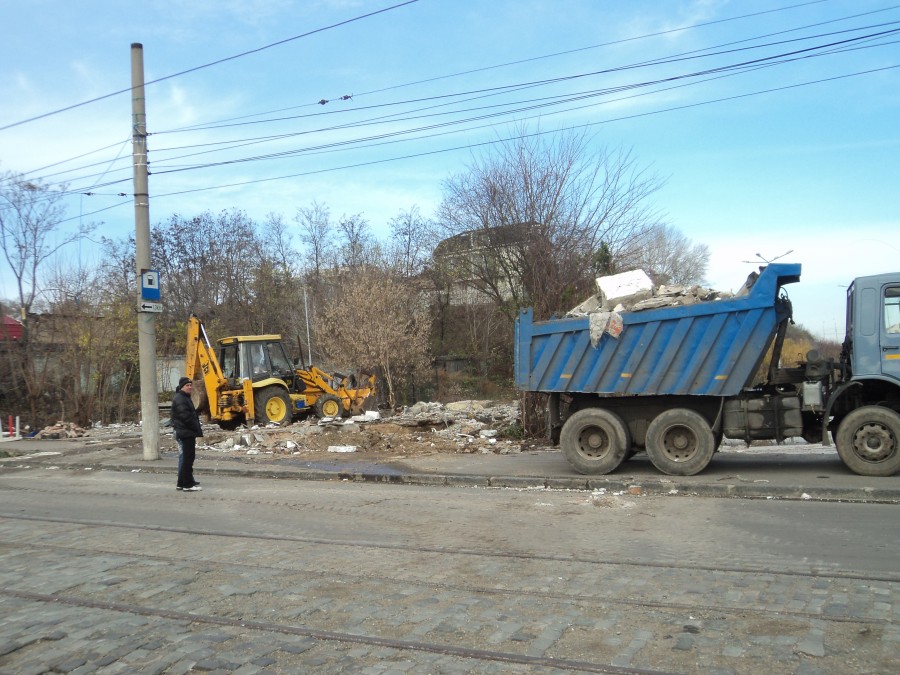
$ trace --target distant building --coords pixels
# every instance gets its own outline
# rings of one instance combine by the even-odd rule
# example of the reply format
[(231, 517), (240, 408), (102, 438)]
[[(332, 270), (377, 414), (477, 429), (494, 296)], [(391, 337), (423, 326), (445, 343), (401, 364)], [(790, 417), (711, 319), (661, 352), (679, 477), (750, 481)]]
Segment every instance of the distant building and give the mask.
[(3, 318), (2, 327), (0, 327), (0, 341), (4, 341), (17, 342), (21, 340), (24, 332), (24, 328), (21, 322), (9, 315), (5, 315)]
[[(488, 270), (497, 269), (497, 262), (511, 261), (531, 238), (536, 222), (512, 224), (466, 231), (443, 240), (436, 246), (433, 256), (436, 264), (442, 265), (452, 282), (450, 305), (490, 304), (493, 300), (479, 288), (489, 277)], [(496, 287), (504, 298), (512, 297), (508, 279), (499, 273), (489, 282)]]

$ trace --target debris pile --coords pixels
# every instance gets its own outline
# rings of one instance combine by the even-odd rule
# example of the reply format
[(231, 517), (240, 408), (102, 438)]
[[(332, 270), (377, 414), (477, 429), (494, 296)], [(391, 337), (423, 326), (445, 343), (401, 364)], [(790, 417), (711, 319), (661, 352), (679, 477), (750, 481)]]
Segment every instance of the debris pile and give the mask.
[(519, 419), (518, 403), (504, 404), (488, 400), (465, 400), (446, 404), (426, 402), (420, 402), (405, 408), (390, 419), (393, 423), (409, 427), (433, 427), (441, 425), (447, 426), (467, 420), (473, 420), (489, 426), (506, 427), (514, 425)]
[(83, 437), (87, 433), (85, 429), (73, 423), (66, 423), (62, 421), (58, 421), (53, 425), (48, 426), (35, 434), (33, 438), (40, 439), (63, 439)]
[(461, 401), (447, 404), (420, 402), (386, 418), (372, 412), (350, 418), (307, 419), (282, 428), (274, 425), (237, 430), (218, 437), (211, 433), (206, 435), (206, 444), (197, 446), (208, 450), (255, 455), (285, 456), (312, 453), (387, 453), (404, 456), (432, 452), (496, 453), (505, 454), (521, 451), (521, 441), (507, 437), (520, 427), (518, 403), (499, 403), (492, 401)]

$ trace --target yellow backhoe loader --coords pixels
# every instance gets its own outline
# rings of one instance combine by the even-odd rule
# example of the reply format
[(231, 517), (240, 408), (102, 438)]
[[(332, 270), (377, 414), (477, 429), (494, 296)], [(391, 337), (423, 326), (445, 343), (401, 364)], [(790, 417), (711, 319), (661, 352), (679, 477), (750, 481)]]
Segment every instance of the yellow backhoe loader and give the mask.
[(242, 424), (265, 423), (289, 424), (295, 416), (313, 412), (320, 417), (335, 417), (361, 413), (375, 390), (375, 376), (366, 374), (357, 377), (326, 373), (312, 365), (308, 370), (295, 368), (288, 359), (280, 335), (233, 336), (219, 339), (217, 356), (199, 318), (192, 314), (187, 326), (186, 376), (196, 382), (193, 395), (195, 407), (224, 429), (234, 429)]

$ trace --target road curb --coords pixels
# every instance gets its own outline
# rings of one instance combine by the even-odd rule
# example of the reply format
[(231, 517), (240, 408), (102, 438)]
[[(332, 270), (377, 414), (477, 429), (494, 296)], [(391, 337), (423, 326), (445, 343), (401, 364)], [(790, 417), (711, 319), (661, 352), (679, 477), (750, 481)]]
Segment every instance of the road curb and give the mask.
[[(489, 476), (462, 474), (388, 473), (361, 470), (357, 471), (308, 469), (292, 469), (275, 471), (218, 466), (202, 470), (202, 474), (236, 477), (250, 477), (289, 480), (373, 482), (407, 485), (520, 489), (546, 489), (584, 491), (603, 491), (616, 494), (666, 496), (692, 496), (718, 498), (763, 499), (873, 503), (900, 503), (900, 489), (864, 487), (858, 488), (830, 488), (738, 483), (679, 483), (675, 477), (639, 481), (608, 478), (573, 478), (510, 476)], [(175, 466), (154, 466), (147, 464), (86, 464), (66, 464), (67, 468), (83, 467), (97, 470), (167, 474), (175, 475)]]

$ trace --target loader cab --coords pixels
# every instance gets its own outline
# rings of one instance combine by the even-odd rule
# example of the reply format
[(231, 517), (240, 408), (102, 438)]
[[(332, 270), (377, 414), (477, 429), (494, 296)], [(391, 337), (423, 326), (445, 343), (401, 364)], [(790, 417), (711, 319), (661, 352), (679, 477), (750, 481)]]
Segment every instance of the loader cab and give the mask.
[(243, 379), (257, 381), (273, 377), (287, 381), (289, 385), (293, 378), (293, 370), (288, 359), (279, 335), (263, 335), (259, 336), (238, 336), (219, 339), (219, 359), (224, 377), (235, 387)]
[(895, 273), (856, 278), (848, 290), (847, 336), (853, 379), (869, 377), (888, 380), (900, 385), (900, 274)]

